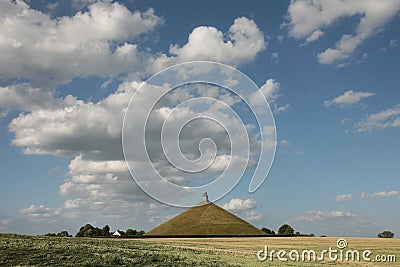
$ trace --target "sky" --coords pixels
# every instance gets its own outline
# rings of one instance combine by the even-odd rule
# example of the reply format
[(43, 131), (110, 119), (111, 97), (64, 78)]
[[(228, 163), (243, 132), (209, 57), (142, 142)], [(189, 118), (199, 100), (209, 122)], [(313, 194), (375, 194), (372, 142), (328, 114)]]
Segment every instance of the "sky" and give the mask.
[[(0, 232), (11, 232), (35, 235), (66, 230), (74, 235), (86, 222), (98, 227), (108, 224), (111, 230), (133, 228), (147, 231), (186, 209), (163, 204), (146, 194), (133, 180), (126, 164), (122, 146), (123, 119), (132, 96), (149, 77), (171, 66), (192, 61), (211, 61), (232, 66), (254, 81), (257, 93), (262, 93), (270, 106), (265, 116), (273, 116), (275, 126), (257, 128), (250, 110), (234, 95), (220, 87), (208, 84), (176, 88), (156, 105), (148, 130), (149, 157), (160, 174), (177, 185), (190, 185), (207, 182), (218, 177), (228, 165), (241, 166), (242, 155), (229, 157), (229, 148), (244, 143), (239, 131), (228, 136), (222, 127), (209, 121), (197, 122), (181, 132), (182, 154), (194, 158), (199, 156), (198, 142), (207, 137), (214, 138), (215, 147), (205, 147), (206, 154), (218, 147), (215, 163), (204, 174), (191, 176), (176, 171), (168, 164), (159, 144), (162, 121), (176, 108), (184, 118), (202, 109), (202, 105), (186, 107), (178, 104), (201, 96), (220, 100), (243, 116), (242, 123), (215, 106), (208, 105), (205, 109), (214, 110), (228, 130), (245, 125), (249, 133), (250, 159), (243, 177), (229, 193), (214, 202), (258, 227), (266, 227), (276, 231), (284, 223), (290, 224), (296, 231), (318, 235), (375, 237), (380, 231), (389, 230), (400, 237), (400, 168), (398, 152), (400, 148), (400, 94), (398, 82), (400, 47), (400, 1), (376, 1), (328, 1), (308, 0), (286, 1), (118, 1), (75, 0), (69, 1), (0, 1), (0, 163), (2, 185), (0, 191)], [(264, 183), (254, 193), (247, 190), (260, 152), (260, 132), (271, 134), (269, 152), (275, 154), (273, 162), (258, 162), (262, 166), (272, 166)], [(135, 157), (129, 167), (139, 172), (139, 177), (148, 177), (141, 160)], [(141, 99), (133, 108), (133, 120), (138, 120), (146, 101)], [(194, 204), (199, 196), (182, 193), (174, 195), (174, 202), (188, 197)], [(251, 110), (262, 97), (249, 102)], [(141, 92), (149, 94), (159, 91), (147, 88)]]

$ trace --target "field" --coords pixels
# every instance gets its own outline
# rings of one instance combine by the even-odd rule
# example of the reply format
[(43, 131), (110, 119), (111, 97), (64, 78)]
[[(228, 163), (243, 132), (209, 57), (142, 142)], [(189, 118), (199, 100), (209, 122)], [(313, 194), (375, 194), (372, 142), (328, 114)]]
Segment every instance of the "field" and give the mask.
[(346, 238), (348, 245), (343, 251), (350, 250), (357, 250), (361, 252), (368, 249), (374, 252), (368, 257), (374, 260), (376, 255), (395, 255), (398, 262), (388, 262), (384, 263), (359, 261), (339, 262), (331, 262), (326, 254), (324, 260), (317, 262), (296, 262), (289, 259), (286, 263), (278, 260), (275, 253), (273, 260), (268, 259), (262, 262), (257, 259), (257, 252), (268, 245), (268, 249), (283, 250), (289, 251), (295, 248), (301, 254), (303, 250), (315, 250), (318, 257), (321, 251), (330, 247), (337, 249), (336, 243), (337, 238), (298, 237), (294, 238), (279, 237), (229, 238), (179, 238), (159, 239), (155, 238), (137, 239), (106, 238), (108, 239), (93, 238), (33, 237), (7, 234), (0, 234), (0, 266), (122, 266), (256, 266), (400, 266), (400, 239), (356, 238)]

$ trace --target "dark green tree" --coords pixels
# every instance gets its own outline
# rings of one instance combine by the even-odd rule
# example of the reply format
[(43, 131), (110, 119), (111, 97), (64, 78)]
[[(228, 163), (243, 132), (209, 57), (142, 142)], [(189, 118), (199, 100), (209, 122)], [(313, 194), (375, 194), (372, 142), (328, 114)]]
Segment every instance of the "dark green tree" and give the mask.
[(389, 231), (383, 231), (383, 232), (378, 234), (378, 237), (381, 238), (392, 238), (394, 237), (394, 233), (393, 233)]
[(50, 236), (54, 237), (58, 235), (55, 233), (48, 233), (43, 236)]
[[(123, 231), (118, 229), (117, 231), (122, 235), (120, 236), (125, 236), (125, 232)], [(114, 233), (115, 233), (115, 232), (114, 231)]]
[(270, 230), (270, 229), (264, 227), (260, 229), (262, 230), (261, 231), (265, 232), (267, 235), (275, 235), (275, 232)]
[(91, 224), (87, 224), (84, 226), (82, 226), (76, 235), (76, 237), (83, 237), (87, 235), (86, 233), (91, 229), (93, 229), (93, 226)]
[(76, 237), (91, 237), (102, 236), (102, 229), (100, 229), (89, 224), (84, 225), (86, 226), (81, 227), (79, 231), (76, 235)]
[(126, 236), (133, 236), (137, 234), (137, 230), (129, 229), (127, 229), (125, 233)]
[(281, 226), (278, 231), (278, 235), (291, 236), (295, 235), (294, 234), (294, 230), (290, 225), (286, 224), (285, 224)]
[(102, 236), (109, 236), (110, 234), (110, 227), (107, 225), (103, 227), (102, 230)]
[(61, 232), (57, 234), (57, 236), (64, 237), (70, 237), (69, 233), (67, 232), (69, 231), (64, 231), (66, 230), (62, 231)]

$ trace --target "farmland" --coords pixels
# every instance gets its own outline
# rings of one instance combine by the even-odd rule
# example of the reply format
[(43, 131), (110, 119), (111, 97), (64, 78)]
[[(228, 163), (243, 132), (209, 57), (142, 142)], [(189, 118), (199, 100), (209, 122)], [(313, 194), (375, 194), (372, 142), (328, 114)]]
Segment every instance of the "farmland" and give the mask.
[(356, 238), (346, 238), (348, 245), (347, 249), (362, 251), (368, 249), (374, 253), (369, 257), (373, 260), (376, 255), (396, 255), (397, 262), (378, 263), (374, 262), (356, 261), (336, 263), (328, 260), (327, 254), (322, 262), (295, 262), (290, 260), (284, 263), (279, 261), (275, 254), (272, 262), (268, 259), (263, 262), (258, 261), (256, 253), (267, 244), (269, 249), (289, 251), (293, 249), (300, 251), (307, 249), (312, 249), (319, 252), (330, 247), (337, 249), (336, 244), (337, 238), (315, 238), (307, 237), (285, 238), (280, 237), (234, 238), (171, 238), (167, 239), (147, 238), (143, 239), (95, 238), (84, 238), (36, 237), (7, 234), (0, 234), (0, 266), (14, 266), (18, 265), (27, 266), (105, 266), (123, 265), (128, 266), (332, 266), (336, 265), (347, 266), (400, 266), (400, 239)]

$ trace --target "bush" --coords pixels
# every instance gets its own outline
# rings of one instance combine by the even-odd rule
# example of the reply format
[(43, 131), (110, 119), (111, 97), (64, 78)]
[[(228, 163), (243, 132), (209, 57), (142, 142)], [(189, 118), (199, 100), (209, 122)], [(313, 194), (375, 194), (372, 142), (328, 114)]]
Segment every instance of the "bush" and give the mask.
[(260, 229), (262, 230), (261, 231), (265, 232), (267, 235), (275, 235), (275, 232), (270, 230), (270, 229), (264, 227)]
[(290, 225), (286, 224), (285, 224), (281, 226), (278, 231), (278, 235), (291, 236), (295, 235), (294, 234), (294, 230)]
[(48, 233), (43, 236), (61, 237), (72, 237), (72, 235), (69, 235), (68, 231), (62, 231), (56, 234), (57, 233)]
[(394, 234), (392, 232), (388, 231), (383, 231), (383, 232), (378, 234), (378, 237), (381, 238), (393, 238), (394, 236)]
[(128, 236), (133, 236), (137, 234), (137, 231), (132, 229), (127, 229), (125, 235)]

